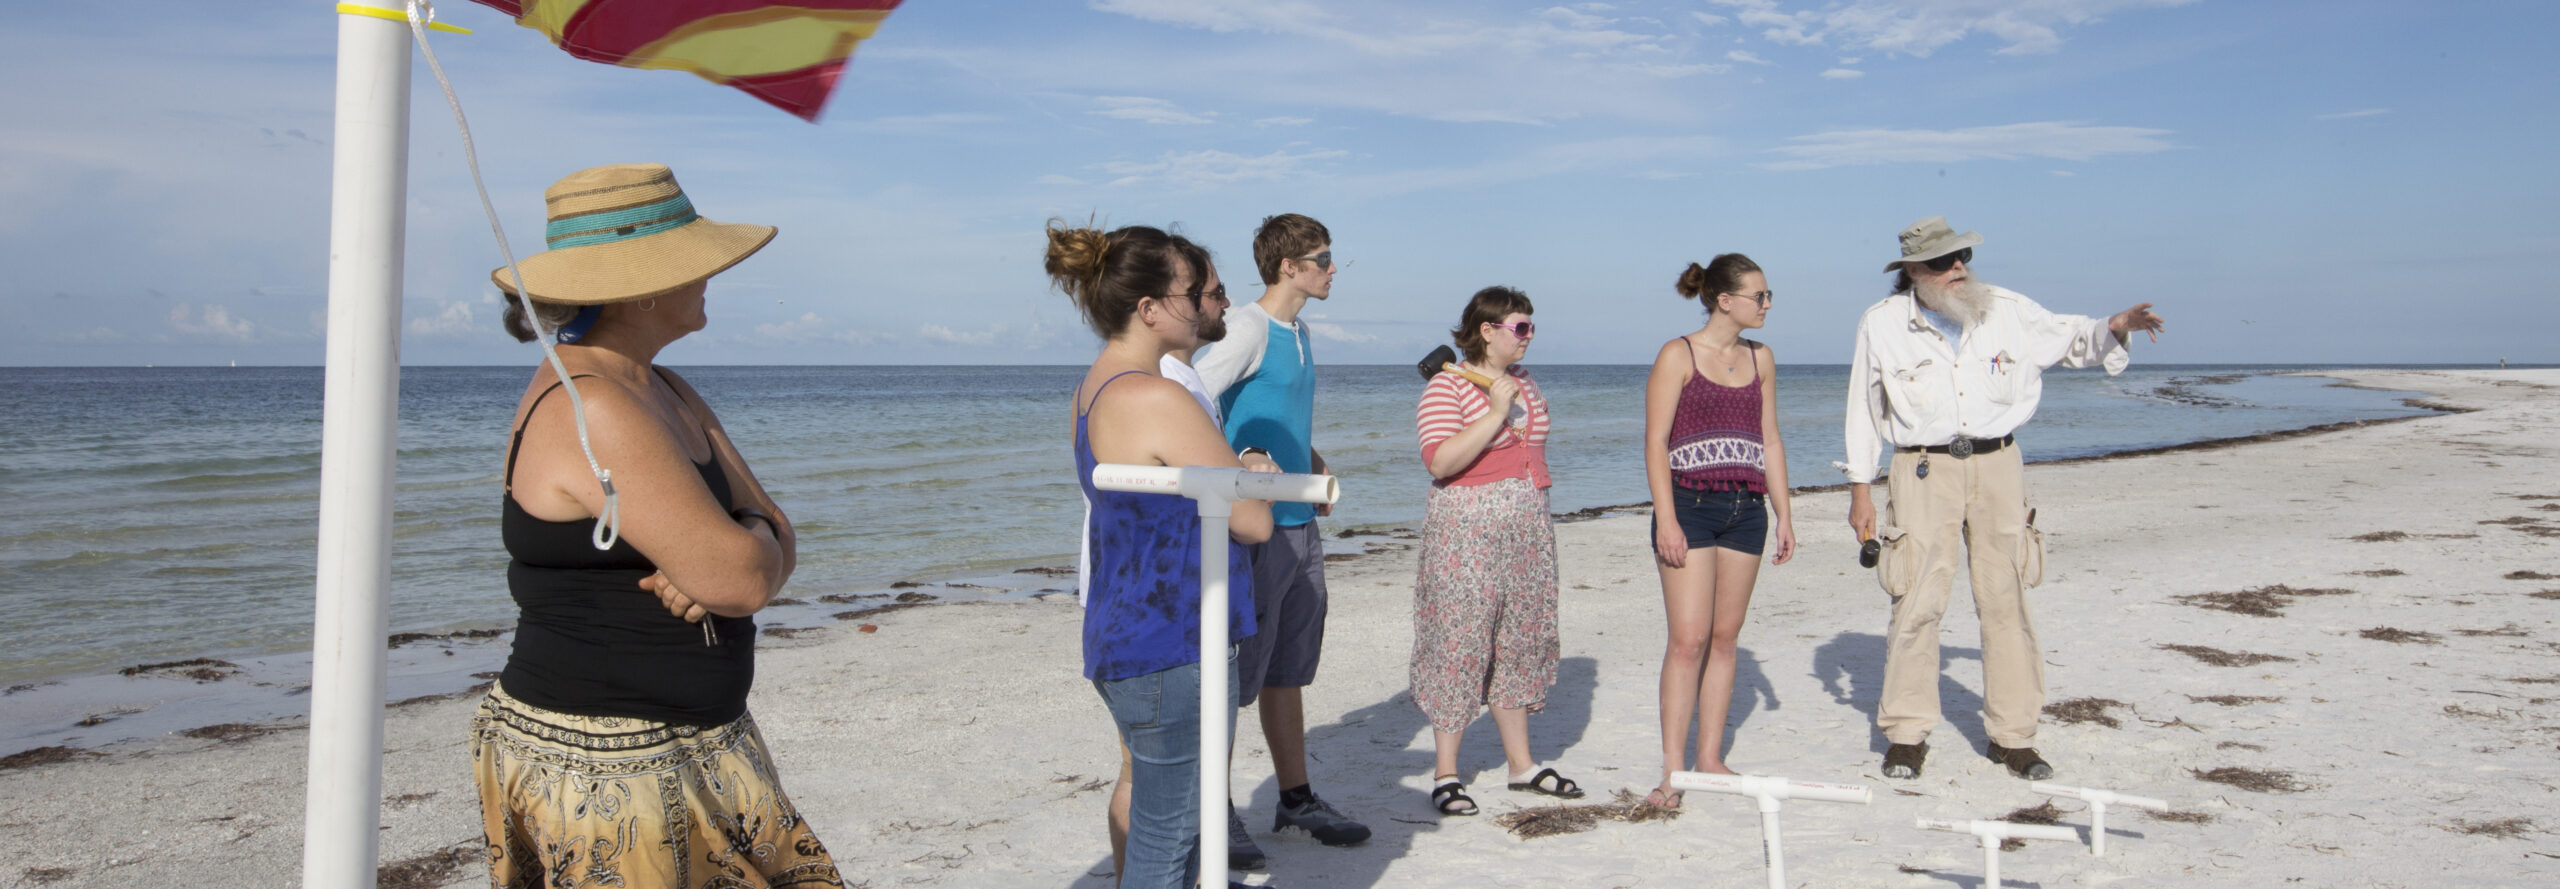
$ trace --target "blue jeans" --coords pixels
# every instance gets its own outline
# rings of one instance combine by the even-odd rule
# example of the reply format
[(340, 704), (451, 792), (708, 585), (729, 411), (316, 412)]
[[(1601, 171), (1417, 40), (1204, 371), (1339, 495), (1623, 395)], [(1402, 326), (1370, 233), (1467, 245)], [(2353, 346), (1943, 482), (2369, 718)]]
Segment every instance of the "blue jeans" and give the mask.
[[(1092, 681), (1109, 710), (1132, 757), (1130, 825), (1120, 889), (1188, 889), (1198, 884), (1200, 708), (1200, 667), (1195, 663), (1120, 680)], [(1236, 701), (1235, 649), (1228, 648), (1228, 701)], [(1232, 739), (1236, 710), (1231, 705), (1223, 714)]]

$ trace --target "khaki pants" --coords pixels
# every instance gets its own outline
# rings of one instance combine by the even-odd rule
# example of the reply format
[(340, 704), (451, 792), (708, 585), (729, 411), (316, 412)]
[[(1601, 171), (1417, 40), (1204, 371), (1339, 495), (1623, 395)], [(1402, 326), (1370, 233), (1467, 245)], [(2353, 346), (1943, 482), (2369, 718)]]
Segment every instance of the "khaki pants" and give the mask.
[(1949, 602), (1954, 571), (1968, 562), (1973, 597), (1981, 625), (1985, 693), (1982, 716), (1989, 739), (2003, 747), (2031, 747), (2044, 694), (2041, 653), (2021, 589), (2020, 568), (2027, 518), (2021, 450), (2014, 446), (1960, 460), (1944, 454), (1927, 454), (1931, 473), (1924, 480), (1915, 473), (1923, 454), (1896, 452), (1890, 468), (1888, 523), (1907, 532), (1900, 546), (1918, 547), (1918, 568), (1908, 590), (1896, 590), (1887, 640), (1887, 660), (1877, 725), (1889, 741), (1898, 744), (1920, 744), (1940, 720), (1940, 623)]

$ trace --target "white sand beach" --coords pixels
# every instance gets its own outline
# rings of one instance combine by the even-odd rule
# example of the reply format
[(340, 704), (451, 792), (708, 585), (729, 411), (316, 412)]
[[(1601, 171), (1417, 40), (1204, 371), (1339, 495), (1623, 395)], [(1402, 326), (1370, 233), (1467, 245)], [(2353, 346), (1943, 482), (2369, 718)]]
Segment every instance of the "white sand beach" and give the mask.
[[(2049, 704), (2102, 698), (2079, 723), (2049, 713), (2037, 743), (2062, 782), (2167, 799), (2177, 819), (2111, 808), (2105, 857), (2078, 843), (2037, 842), (2002, 857), (2003, 877), (2018, 886), (2547, 886), (2560, 881), (2560, 505), (2560, 371), (2362, 371), (2338, 375), (2357, 385), (2421, 391), (2466, 412), (2147, 455), (2031, 466), (2026, 477), (2049, 547), (2047, 582), (2031, 594), (2048, 665)], [(1116, 761), (1110, 722), (1078, 669), (1078, 608), (1070, 595), (1030, 603), (914, 607), (764, 642), (753, 709), (782, 765), (784, 782), (851, 880), (871, 886), (1110, 888), (1103, 810)], [(1350, 850), (1266, 834), (1278, 793), (1250, 710), (1241, 719), (1234, 789), (1271, 862), (1250, 881), (1288, 887), (1763, 886), (1757, 811), (1747, 799), (1691, 792), (1680, 818), (1521, 840), (1492, 817), (1542, 800), (1505, 792), (1491, 722), (1479, 721), (1463, 757), (1484, 816), (1440, 820), (1427, 807), (1428, 728), (1405, 694), (1414, 542), (1391, 535), (1338, 539), (1330, 576), (1334, 608), (1321, 678), (1305, 695), (1316, 789), (1377, 833)], [(1915, 829), (1915, 818), (1991, 819), (2047, 800), (1981, 757), (1975, 625), (1961, 590), (1947, 620), (1946, 714), (1923, 779), (1882, 780), (1873, 719), (1888, 600), (1854, 558), (1842, 492), (1798, 496), (1799, 560), (1763, 571), (1744, 637), (1730, 764), (1748, 772), (1873, 786), (1871, 806), (1794, 802), (1783, 812), (1789, 882), (1806, 886), (1980, 887), (1983, 853), (1970, 837)], [(96, 756), (0, 772), (0, 886), (298, 886), (306, 733), (292, 728), (229, 742), (177, 737), (108, 747)], [(1655, 690), (1664, 620), (1641, 512), (1561, 525), (1563, 669), (1545, 712), (1530, 721), (1537, 755), (1595, 792), (1650, 788), (1660, 765)], [(381, 852), (409, 886), (485, 885), (463, 732), (476, 696), (395, 707), (387, 728)], [(1422, 497), (1421, 471), (1404, 478), (1345, 480), (1348, 497)], [(2086, 806), (2059, 799), (2060, 822), (2086, 830)], [(2204, 779), (2254, 769), (2256, 790)]]

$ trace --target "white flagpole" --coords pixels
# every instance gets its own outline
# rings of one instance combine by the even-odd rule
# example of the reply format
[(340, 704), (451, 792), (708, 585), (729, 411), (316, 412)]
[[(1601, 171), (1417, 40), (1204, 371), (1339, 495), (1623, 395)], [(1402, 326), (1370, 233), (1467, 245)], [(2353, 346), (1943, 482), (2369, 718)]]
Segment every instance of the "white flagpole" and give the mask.
[(386, 613), (395, 461), (410, 79), (409, 28), (400, 20), (340, 14), (336, 89), (324, 413), (302, 885), (311, 889), (371, 886), (376, 880), (386, 660)]

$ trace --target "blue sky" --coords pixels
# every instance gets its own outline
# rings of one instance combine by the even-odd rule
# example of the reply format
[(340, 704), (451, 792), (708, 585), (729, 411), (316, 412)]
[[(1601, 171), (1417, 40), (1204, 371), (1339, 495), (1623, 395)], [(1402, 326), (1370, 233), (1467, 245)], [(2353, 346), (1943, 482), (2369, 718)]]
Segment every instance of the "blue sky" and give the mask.
[[(2546, 46), (2560, 13), (2541, 3), (2230, 2), (2226, 0), (1729, 0), (1544, 5), (1393, 0), (1111, 0), (1008, 3), (909, 1), (864, 48), (818, 126), (687, 75), (581, 63), (481, 5), (446, 0), (441, 17), (479, 33), (436, 36), (513, 244), (538, 248), (543, 186), (580, 166), (642, 159), (671, 164), (706, 216), (779, 225), (775, 244), (712, 285), (712, 326), (662, 356), (667, 364), (1083, 363), (1098, 342), (1039, 272), (1042, 222), (1051, 216), (1176, 226), (1213, 248), (1232, 290), (1256, 294), (1249, 233), (1265, 214), (1301, 211), (1327, 222), (1349, 267), (1312, 315), (1328, 363), (1406, 363), (1440, 340), (1470, 292), (1497, 282), (1525, 289), (1540, 305), (1536, 363), (1639, 363), (1699, 318), (1670, 286), (1684, 264), (1739, 250), (1763, 263), (1778, 295), (1765, 338), (1785, 362), (1842, 362), (1857, 312), (1884, 294), (1896, 229), (1929, 214), (1985, 235), (1976, 270), (2059, 311), (2101, 314), (2150, 300), (2171, 327), (2137, 362), (2560, 362), (2547, 272), (2560, 258), (2560, 178), (2548, 163), (2560, 125), (2560, 64)], [(331, 3), (213, 4), (140, 0), (91, 16), (58, 4), (12, 11), (1, 34), (0, 261), (6, 268), (0, 364), (313, 364), (323, 357), (335, 29)], [(486, 271), (499, 262), (441, 97), (420, 62), (413, 109), (404, 364), (531, 363), (535, 353), (503, 335)]]

